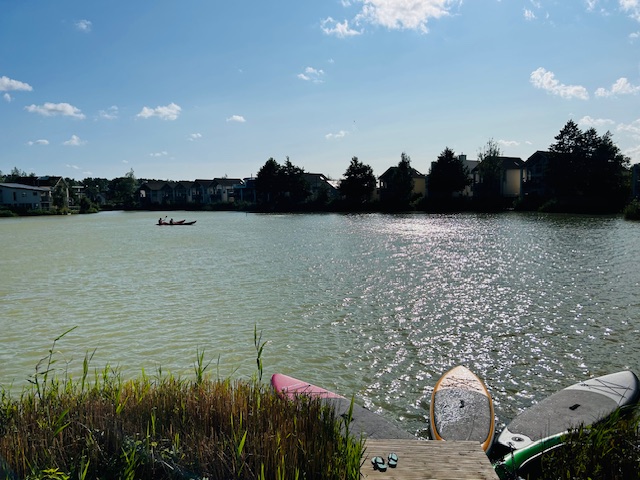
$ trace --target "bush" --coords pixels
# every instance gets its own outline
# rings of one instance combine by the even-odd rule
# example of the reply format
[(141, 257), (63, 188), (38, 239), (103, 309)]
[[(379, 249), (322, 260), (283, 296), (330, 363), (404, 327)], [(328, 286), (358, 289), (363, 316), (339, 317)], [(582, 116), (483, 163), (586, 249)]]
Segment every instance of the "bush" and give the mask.
[(628, 220), (640, 220), (640, 200), (634, 199), (630, 204), (625, 207), (624, 212), (624, 218)]

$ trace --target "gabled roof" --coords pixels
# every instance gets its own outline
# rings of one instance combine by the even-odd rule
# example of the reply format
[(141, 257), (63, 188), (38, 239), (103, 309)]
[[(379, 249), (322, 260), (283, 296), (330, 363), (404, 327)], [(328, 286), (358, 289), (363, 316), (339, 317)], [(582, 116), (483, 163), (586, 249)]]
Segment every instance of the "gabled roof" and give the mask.
[(0, 187), (10, 188), (15, 189), (19, 189), (33, 191), (46, 192), (50, 191), (50, 188), (46, 187), (39, 187), (28, 185), (17, 183), (0, 183)]
[(548, 162), (549, 158), (549, 152), (545, 151), (540, 151), (538, 150), (533, 154), (525, 161), (526, 165), (531, 165), (539, 163), (544, 163)]
[(243, 184), (243, 180), (238, 178), (215, 178), (214, 181), (215, 182), (219, 185), (225, 187), (232, 187), (236, 185), (241, 185)]
[(59, 176), (26, 176), (22, 177), (18, 177), (15, 183), (37, 187), (55, 187), (58, 183), (62, 182), (66, 184), (63, 178)]
[[(379, 177), (380, 181), (385, 179), (398, 169), (398, 167), (397, 166), (393, 166), (389, 168), (381, 175)], [(426, 178), (426, 175), (423, 174), (418, 171), (412, 167), (410, 167), (411, 175), (412, 173), (412, 178)]]

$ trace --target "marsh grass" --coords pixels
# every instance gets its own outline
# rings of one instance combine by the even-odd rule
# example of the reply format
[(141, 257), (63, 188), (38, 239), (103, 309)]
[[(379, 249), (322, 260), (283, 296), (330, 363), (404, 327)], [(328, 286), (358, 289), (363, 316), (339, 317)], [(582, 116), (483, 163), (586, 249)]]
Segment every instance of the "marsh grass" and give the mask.
[[(0, 389), (0, 454), (6, 462), (5, 469), (0, 463), (0, 476), (27, 479), (197, 479), (295, 479), (299, 478), (358, 479), (365, 440), (350, 435), (342, 419), (331, 407), (320, 400), (301, 397), (294, 401), (283, 400), (256, 378), (246, 381), (212, 379), (206, 370), (212, 362), (205, 362), (204, 351), (198, 351), (194, 366), (195, 380), (188, 380), (160, 374), (150, 378), (143, 372), (139, 379), (124, 380), (118, 370), (108, 368), (91, 372), (90, 365), (91, 355), (85, 355), (82, 378), (75, 380), (55, 368), (55, 344), (62, 336), (54, 341), (52, 348), (36, 369), (29, 388), (25, 388), (16, 400), (5, 388)], [(256, 335), (259, 367), (263, 343)]]
[(614, 480), (640, 479), (640, 407), (635, 407), (631, 409), (620, 410), (601, 422), (591, 427), (580, 427), (571, 431), (567, 436), (564, 445), (547, 453), (542, 456), (539, 475), (531, 478), (552, 479), (609, 479)]

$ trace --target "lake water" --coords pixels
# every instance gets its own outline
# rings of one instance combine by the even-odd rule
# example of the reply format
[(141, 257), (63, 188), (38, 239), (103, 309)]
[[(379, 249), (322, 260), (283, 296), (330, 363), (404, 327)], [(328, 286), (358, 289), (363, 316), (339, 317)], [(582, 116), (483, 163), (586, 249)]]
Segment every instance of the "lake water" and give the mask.
[(507, 423), (519, 410), (565, 386), (589, 377), (629, 368), (640, 374), (640, 225), (620, 218), (507, 213), (492, 215), (375, 215), (266, 215), (229, 212), (171, 212), (174, 217), (198, 221), (195, 226), (157, 227), (158, 212), (106, 212), (94, 215), (0, 219), (0, 333), (0, 383), (18, 393), (56, 337), (73, 327), (78, 327), (56, 343), (56, 367), (78, 376), (86, 353), (95, 352), (91, 365), (98, 370), (109, 364), (127, 377), (170, 373), (192, 377), (197, 351), (204, 351), (213, 376), (247, 378), (256, 373), (254, 327), (262, 332), (265, 382), (273, 372), (286, 373), (337, 391), (396, 421), (410, 431), (426, 437), (428, 409), (432, 387), (444, 370), (461, 363), (485, 380), (495, 400), (499, 423)]

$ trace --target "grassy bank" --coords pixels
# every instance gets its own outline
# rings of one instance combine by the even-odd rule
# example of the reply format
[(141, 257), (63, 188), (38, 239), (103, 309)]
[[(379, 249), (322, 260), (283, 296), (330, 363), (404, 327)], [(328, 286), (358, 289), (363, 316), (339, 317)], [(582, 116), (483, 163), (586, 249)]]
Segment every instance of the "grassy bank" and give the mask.
[(2, 478), (39, 479), (197, 479), (201, 478), (218, 479), (294, 479), (301, 478), (358, 479), (364, 441), (344, 431), (344, 420), (319, 400), (300, 398), (295, 401), (283, 400), (260, 381), (262, 346), (257, 344), (259, 373), (250, 381), (215, 380), (208, 375), (203, 353), (199, 352), (194, 365), (194, 379), (183, 379), (159, 375), (124, 381), (117, 370), (90, 371), (90, 356), (85, 357), (83, 373), (79, 379), (68, 378), (66, 372), (56, 372), (53, 346), (30, 380), (32, 385), (15, 398), (5, 389), (1, 389), (0, 434), (0, 453), (5, 461)]

